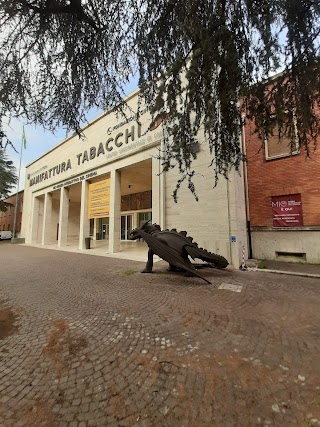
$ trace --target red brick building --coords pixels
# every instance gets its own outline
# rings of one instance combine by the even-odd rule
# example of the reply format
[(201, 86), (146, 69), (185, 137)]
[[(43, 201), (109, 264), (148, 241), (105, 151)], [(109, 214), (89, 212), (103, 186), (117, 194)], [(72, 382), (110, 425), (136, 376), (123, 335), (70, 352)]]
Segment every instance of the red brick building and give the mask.
[[(3, 201), (13, 204), (10, 208), (9, 206), (7, 212), (0, 212), (0, 231), (7, 230), (13, 231), (14, 218), (14, 214), (16, 199), (16, 193)], [(16, 223), (16, 235), (19, 236), (21, 229), (22, 216), (23, 204), (24, 192), (23, 190), (18, 193), (18, 205)]]
[(284, 137), (280, 142), (277, 132), (263, 142), (253, 131), (252, 125), (246, 124), (245, 129), (245, 142), (247, 158), (248, 191), (249, 199), (249, 211), (251, 226), (252, 252), (253, 258), (264, 259), (276, 259), (297, 260), (320, 264), (320, 149), (315, 150), (308, 159), (305, 149), (291, 144), (288, 138)]

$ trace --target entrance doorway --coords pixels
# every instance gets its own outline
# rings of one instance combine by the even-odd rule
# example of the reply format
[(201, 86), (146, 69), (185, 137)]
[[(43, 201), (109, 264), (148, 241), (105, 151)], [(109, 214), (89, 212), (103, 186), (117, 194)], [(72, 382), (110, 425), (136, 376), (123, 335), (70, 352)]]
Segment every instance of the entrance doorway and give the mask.
[(97, 240), (104, 240), (109, 238), (109, 218), (107, 217), (103, 218), (99, 218), (98, 221), (98, 225)]
[(133, 227), (133, 214), (128, 214), (126, 215), (121, 215), (121, 240), (129, 240), (129, 237)]

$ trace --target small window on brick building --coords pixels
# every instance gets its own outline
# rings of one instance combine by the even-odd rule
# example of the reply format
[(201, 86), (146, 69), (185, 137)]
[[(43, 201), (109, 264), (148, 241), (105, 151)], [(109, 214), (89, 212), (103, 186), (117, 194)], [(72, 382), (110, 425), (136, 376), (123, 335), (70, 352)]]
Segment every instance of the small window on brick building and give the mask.
[[(290, 119), (288, 113), (288, 119), (281, 130), (275, 122), (272, 132), (272, 134), (267, 135), (265, 139), (265, 146), (266, 160), (270, 160), (293, 155), (299, 154), (299, 149), (297, 129), (296, 120), (294, 114)], [(289, 121), (292, 120), (292, 123)]]

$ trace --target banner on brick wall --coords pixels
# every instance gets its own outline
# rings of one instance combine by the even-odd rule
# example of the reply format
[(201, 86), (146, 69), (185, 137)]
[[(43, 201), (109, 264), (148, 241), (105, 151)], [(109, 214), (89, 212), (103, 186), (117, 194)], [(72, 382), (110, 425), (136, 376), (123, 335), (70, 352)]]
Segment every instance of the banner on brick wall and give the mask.
[(94, 218), (109, 217), (110, 197), (110, 178), (108, 178), (103, 180), (89, 184), (88, 210), (88, 219)]
[(292, 195), (272, 196), (272, 201), (273, 227), (288, 227), (303, 226), (302, 204), (301, 199), (301, 194), (293, 194)]

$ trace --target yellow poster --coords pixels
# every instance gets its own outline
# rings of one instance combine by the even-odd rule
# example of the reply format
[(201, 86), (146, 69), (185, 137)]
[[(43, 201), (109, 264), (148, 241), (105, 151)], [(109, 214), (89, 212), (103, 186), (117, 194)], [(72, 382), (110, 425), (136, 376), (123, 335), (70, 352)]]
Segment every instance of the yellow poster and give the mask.
[(89, 184), (88, 209), (88, 219), (94, 218), (109, 217), (110, 197), (110, 178), (106, 178), (106, 179), (96, 182)]

